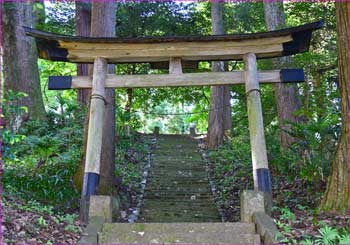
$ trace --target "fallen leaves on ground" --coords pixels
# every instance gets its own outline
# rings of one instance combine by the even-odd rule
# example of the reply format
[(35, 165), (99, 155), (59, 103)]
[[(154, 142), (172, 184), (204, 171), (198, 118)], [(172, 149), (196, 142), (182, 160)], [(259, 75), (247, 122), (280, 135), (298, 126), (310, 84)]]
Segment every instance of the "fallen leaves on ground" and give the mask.
[[(40, 244), (44, 243), (61, 244), (72, 244), (77, 243), (81, 236), (82, 224), (77, 219), (78, 215), (64, 214), (54, 214), (50, 212), (33, 210), (31, 208), (27, 203), (14, 197), (3, 197), (2, 202), (2, 244)], [(65, 217), (76, 217), (69, 219)]]

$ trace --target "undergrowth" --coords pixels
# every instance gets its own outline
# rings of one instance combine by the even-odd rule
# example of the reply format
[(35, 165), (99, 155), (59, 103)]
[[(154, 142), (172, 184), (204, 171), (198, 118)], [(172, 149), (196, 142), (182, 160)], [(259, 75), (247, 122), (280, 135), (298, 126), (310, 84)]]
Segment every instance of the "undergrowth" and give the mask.
[[(68, 104), (65, 117), (52, 110), (48, 112), (46, 121), (28, 121), (24, 123), (16, 130), (5, 128), (2, 131), (2, 148), (3, 170), (2, 182), (3, 186), (3, 192), (9, 194), (16, 195), (23, 199), (30, 200), (37, 200), (47, 205), (51, 205), (58, 209), (77, 209), (79, 194), (73, 185), (72, 178), (79, 164), (83, 130), (82, 128), (84, 111), (80, 111), (74, 110), (75, 106), (72, 104), (70, 109)], [(11, 117), (9, 110), (4, 110), (5, 117)]]
[[(330, 244), (349, 244), (350, 224), (349, 216), (330, 214), (324, 213), (317, 209), (325, 189), (325, 181), (330, 172), (329, 166), (332, 156), (328, 151), (334, 151), (334, 138), (331, 139), (332, 144), (321, 144), (317, 140), (318, 136), (315, 132), (321, 130), (323, 139), (328, 137), (330, 125), (323, 125), (324, 129), (314, 128), (312, 122), (308, 125), (294, 125), (292, 133), (299, 139), (288, 150), (282, 151), (280, 147), (277, 127), (271, 126), (266, 129), (266, 141), (268, 153), (269, 166), (272, 178), (273, 197), (274, 207), (272, 215), (281, 232), (284, 236), (283, 243)], [(241, 190), (253, 189), (251, 154), (248, 131), (243, 131), (233, 135), (227, 135), (224, 144), (217, 149), (209, 152), (210, 164), (210, 171), (216, 186), (217, 204), (222, 210), (226, 221), (240, 221), (240, 194)]]

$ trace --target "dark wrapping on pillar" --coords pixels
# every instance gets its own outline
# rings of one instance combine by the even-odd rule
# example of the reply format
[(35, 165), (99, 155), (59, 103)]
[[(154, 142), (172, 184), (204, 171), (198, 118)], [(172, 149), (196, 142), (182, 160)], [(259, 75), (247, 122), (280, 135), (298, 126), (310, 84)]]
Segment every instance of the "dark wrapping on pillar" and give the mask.
[(261, 169), (256, 169), (257, 180), (258, 184), (258, 190), (263, 192), (267, 192), (271, 193), (272, 191), (271, 182), (270, 173), (269, 169), (265, 168), (259, 168)]

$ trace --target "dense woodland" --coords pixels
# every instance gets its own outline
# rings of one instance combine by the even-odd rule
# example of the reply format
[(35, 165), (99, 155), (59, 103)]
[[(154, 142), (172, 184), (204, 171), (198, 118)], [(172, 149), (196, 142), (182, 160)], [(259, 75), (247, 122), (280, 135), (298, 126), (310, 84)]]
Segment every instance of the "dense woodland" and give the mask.
[[(350, 3), (345, 1), (299, 2), (260, 2), (232, 1), (228, 2), (134, 1), (97, 2), (81, 1), (51, 1), (2, 2), (1, 78), (2, 114), (1, 125), (2, 189), (2, 225), (3, 243), (75, 243), (79, 238), (84, 220), (79, 220), (79, 207), (85, 159), (90, 91), (85, 89), (58, 91), (49, 91), (47, 87), (49, 75), (91, 75), (91, 65), (49, 61), (38, 58), (34, 39), (25, 36), (22, 26), (29, 26), (40, 30), (67, 35), (114, 37), (175, 36), (250, 33), (269, 31), (295, 26), (324, 19), (324, 28), (314, 32), (309, 52), (283, 58), (258, 60), (258, 69), (265, 70), (288, 68), (304, 68), (306, 76), (304, 83), (260, 86), (269, 166), (272, 176), (273, 210), (272, 215), (283, 236), (283, 243), (297, 243), (348, 244), (350, 237), (350, 53)], [(217, 185), (216, 201), (223, 211), (225, 221), (239, 221), (239, 190), (253, 189), (253, 184), (245, 90), (244, 85), (226, 86), (134, 89), (106, 89), (107, 99), (104, 127), (99, 194), (113, 195), (119, 199), (121, 211), (117, 219), (122, 223), (134, 203), (142, 176), (141, 163), (149, 148), (150, 140), (143, 136), (153, 133), (154, 127), (160, 127), (160, 134), (189, 134), (190, 127), (195, 125), (197, 133), (204, 135), (203, 150), (208, 151), (210, 171)], [(149, 63), (109, 65), (109, 73), (122, 74), (167, 74), (167, 69), (155, 69)], [(200, 62), (198, 66), (184, 70), (193, 72), (243, 70), (243, 62)]]

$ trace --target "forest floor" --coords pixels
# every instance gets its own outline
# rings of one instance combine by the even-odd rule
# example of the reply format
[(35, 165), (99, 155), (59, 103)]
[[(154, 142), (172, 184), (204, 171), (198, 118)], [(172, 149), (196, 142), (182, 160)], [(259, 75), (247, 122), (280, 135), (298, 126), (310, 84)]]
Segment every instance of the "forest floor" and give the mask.
[[(272, 213), (272, 217), (283, 236), (282, 242), (285, 243), (327, 244), (336, 244), (340, 243), (350, 244), (350, 214), (328, 213), (320, 211), (318, 207), (327, 184), (323, 180), (317, 183), (304, 180), (297, 177), (290, 179), (287, 178), (291, 176), (279, 176), (272, 171), (273, 206)], [(215, 185), (214, 195), (224, 220), (228, 222), (236, 222), (240, 220), (240, 194), (241, 190), (246, 190), (253, 189), (252, 168), (246, 164), (242, 164), (239, 159), (238, 162), (231, 161), (227, 158), (227, 154), (232, 154), (232, 149), (228, 149), (224, 147), (214, 152), (206, 152), (203, 148), (203, 142), (198, 145), (201, 149), (203, 158), (206, 159), (209, 169), (210, 177)]]
[[(350, 234), (350, 214), (346, 215), (322, 212), (317, 208), (325, 188), (325, 182), (313, 183), (297, 178), (289, 179), (284, 176), (279, 176), (272, 171), (273, 187), (273, 197), (274, 205), (272, 215), (278, 228), (284, 236), (283, 243), (299, 243), (303, 241), (307, 243), (321, 243), (336, 244), (349, 238), (346, 234)], [(63, 212), (34, 201), (26, 201), (12, 195), (2, 195), (2, 227), (3, 243), (12, 244), (27, 244), (48, 243), (73, 244), (78, 242), (84, 225), (79, 222), (77, 212), (67, 210)], [(206, 152), (201, 149), (202, 155), (204, 154), (212, 181), (217, 186), (214, 194), (215, 200), (225, 221), (230, 222), (237, 222), (240, 218), (240, 190), (252, 189), (251, 166), (241, 160), (230, 150), (224, 147), (215, 152)], [(120, 213), (119, 222), (128, 222), (128, 218), (135, 210), (143, 193), (141, 184), (148, 178), (144, 174), (147, 167), (147, 155), (153, 151), (153, 137), (138, 134), (134, 137), (118, 141), (116, 161), (118, 172), (117, 184), (123, 205)]]
[(17, 197), (3, 196), (2, 199), (2, 244), (73, 244), (77, 243), (80, 238), (82, 229), (82, 224), (79, 222), (77, 213), (57, 213), (53, 211), (52, 207), (43, 205), (34, 201), (30, 202), (21, 200)]

